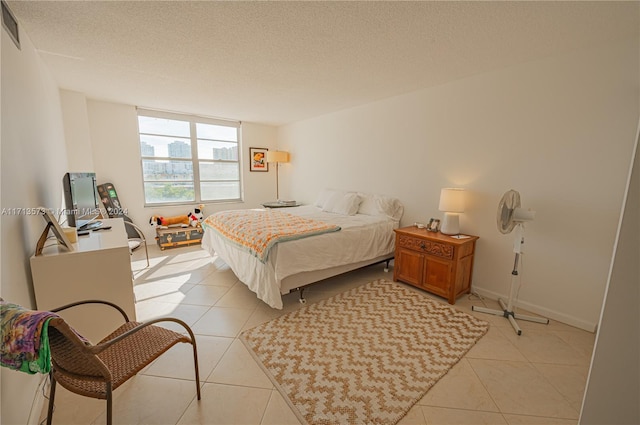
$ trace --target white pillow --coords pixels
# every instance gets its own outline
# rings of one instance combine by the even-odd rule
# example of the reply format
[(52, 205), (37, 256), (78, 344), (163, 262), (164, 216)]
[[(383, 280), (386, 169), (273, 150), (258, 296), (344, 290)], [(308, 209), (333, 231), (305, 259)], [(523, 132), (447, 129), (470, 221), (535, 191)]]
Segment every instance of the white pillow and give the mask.
[(354, 192), (342, 193), (337, 191), (331, 194), (322, 208), (322, 211), (344, 215), (355, 215), (358, 211), (361, 200), (360, 196)]
[(403, 214), (404, 208), (398, 199), (389, 197), (384, 195), (358, 193), (362, 199), (358, 212), (360, 214), (375, 216), (382, 215), (393, 219), (399, 221)]
[[(322, 209), (325, 205), (327, 201), (334, 193), (338, 192), (338, 191), (331, 189), (323, 189), (319, 194), (316, 200), (314, 205)], [(341, 192), (339, 193), (343, 193), (345, 192)]]
[(358, 213), (361, 214), (375, 216), (379, 215), (380, 213), (376, 199), (376, 195), (364, 193), (357, 193), (361, 198), (361, 203), (359, 207)]
[(377, 196), (376, 202), (380, 211), (385, 215), (397, 221), (401, 219), (404, 209), (403, 205), (397, 199), (384, 196)]

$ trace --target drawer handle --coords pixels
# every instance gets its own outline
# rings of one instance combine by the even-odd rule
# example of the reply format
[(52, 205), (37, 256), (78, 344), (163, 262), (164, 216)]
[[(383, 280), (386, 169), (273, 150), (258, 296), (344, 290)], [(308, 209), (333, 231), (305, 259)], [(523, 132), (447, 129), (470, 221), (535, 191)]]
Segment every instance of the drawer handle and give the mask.
[(426, 246), (424, 242), (421, 242), (420, 248), (423, 250), (427, 249), (426, 248)]

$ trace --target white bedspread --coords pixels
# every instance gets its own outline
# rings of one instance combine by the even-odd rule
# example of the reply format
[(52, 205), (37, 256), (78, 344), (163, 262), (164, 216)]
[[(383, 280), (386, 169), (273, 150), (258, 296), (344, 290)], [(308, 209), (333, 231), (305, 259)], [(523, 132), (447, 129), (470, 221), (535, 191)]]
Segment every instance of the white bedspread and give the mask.
[(239, 279), (247, 285), (262, 300), (273, 308), (281, 309), (283, 305), (281, 297), (281, 282), (284, 278), (298, 273), (335, 267), (367, 260), (393, 253), (395, 237), (393, 230), (398, 227), (398, 221), (386, 217), (358, 214), (351, 216), (322, 212), (320, 208), (312, 206), (288, 208), (286, 212), (313, 219), (335, 224), (341, 227), (341, 231), (279, 243), (273, 247), (267, 262), (263, 264), (255, 257), (228, 243), (214, 232), (204, 232), (202, 247), (213, 255), (217, 255), (229, 265)]

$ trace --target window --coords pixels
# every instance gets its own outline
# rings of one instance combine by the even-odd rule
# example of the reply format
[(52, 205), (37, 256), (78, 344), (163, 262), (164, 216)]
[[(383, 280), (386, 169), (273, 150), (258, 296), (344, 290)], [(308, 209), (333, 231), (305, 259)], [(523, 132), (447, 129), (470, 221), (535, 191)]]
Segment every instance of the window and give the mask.
[(227, 201), (241, 201), (241, 189), (239, 151), (240, 122), (228, 121), (138, 109), (138, 116), (143, 182), (146, 205)]

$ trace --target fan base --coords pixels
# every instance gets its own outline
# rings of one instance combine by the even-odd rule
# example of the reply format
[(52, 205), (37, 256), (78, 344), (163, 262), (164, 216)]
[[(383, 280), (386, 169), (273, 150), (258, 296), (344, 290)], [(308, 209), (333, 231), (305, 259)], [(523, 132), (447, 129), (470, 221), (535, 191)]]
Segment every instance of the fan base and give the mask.
[(516, 319), (534, 322), (544, 324), (549, 324), (549, 320), (545, 318), (530, 316), (526, 315), (522, 315), (509, 310), (502, 299), (498, 299), (498, 302), (503, 310), (498, 310), (482, 307), (476, 306), (472, 306), (472, 311), (478, 311), (484, 313), (491, 314), (504, 317), (508, 319), (517, 335), (521, 335), (522, 331), (516, 321)]

